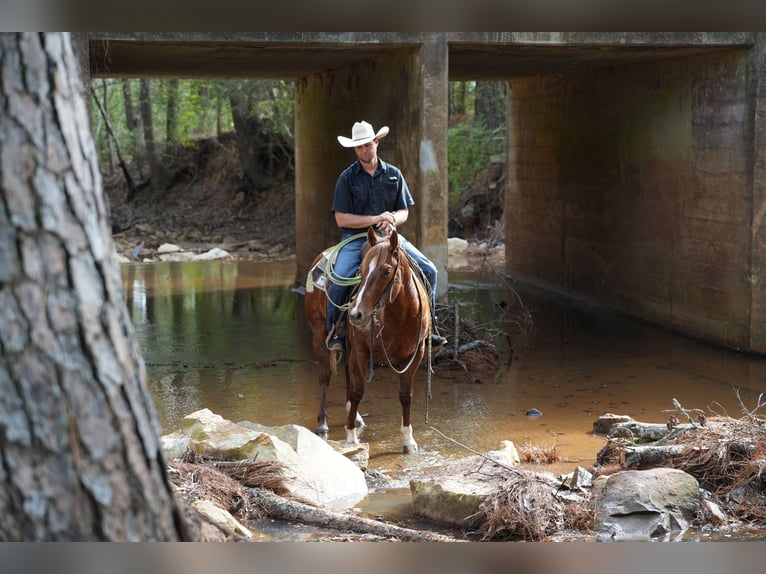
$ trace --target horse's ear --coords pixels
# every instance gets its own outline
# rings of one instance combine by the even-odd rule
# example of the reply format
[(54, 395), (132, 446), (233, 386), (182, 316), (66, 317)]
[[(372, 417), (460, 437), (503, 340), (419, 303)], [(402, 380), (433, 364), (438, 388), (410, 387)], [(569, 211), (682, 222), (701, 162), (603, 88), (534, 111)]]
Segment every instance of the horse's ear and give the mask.
[(370, 226), (368, 229), (367, 240), (370, 246), (375, 245), (377, 241), (377, 235), (375, 232), (374, 227)]
[(393, 229), (389, 238), (391, 251), (393, 251), (397, 249), (399, 244), (398, 243), (398, 235), (395, 229), (394, 230)]

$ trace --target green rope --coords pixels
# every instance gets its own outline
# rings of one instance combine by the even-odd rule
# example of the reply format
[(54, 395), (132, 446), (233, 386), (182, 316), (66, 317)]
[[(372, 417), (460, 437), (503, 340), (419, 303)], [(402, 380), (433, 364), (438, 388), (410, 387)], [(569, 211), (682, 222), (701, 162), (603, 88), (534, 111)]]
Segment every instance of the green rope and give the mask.
[(333, 267), (333, 263), (338, 252), (349, 243), (353, 241), (367, 236), (367, 232), (362, 232), (351, 236), (343, 240), (333, 247), (328, 253), (327, 257), (329, 264), (326, 273), (329, 280), (333, 283), (340, 286), (351, 286), (356, 285), (361, 281), (361, 276), (358, 274), (353, 277), (345, 277), (335, 274)]

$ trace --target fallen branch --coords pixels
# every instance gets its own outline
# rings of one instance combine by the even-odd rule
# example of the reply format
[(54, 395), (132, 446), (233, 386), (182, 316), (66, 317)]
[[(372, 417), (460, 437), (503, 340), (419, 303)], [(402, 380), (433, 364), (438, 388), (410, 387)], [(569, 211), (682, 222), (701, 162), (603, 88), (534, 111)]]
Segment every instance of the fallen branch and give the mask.
[(495, 347), (492, 343), (482, 340), (475, 340), (459, 346), (457, 349), (453, 348), (443, 348), (436, 353), (435, 358), (448, 357), (455, 357), (468, 351), (480, 348), (486, 348), (494, 351)]
[(652, 468), (661, 465), (667, 461), (684, 453), (686, 449), (686, 445), (679, 445), (655, 446), (634, 446), (625, 448), (625, 461), (623, 465), (626, 468)]
[(334, 512), (283, 498), (269, 491), (258, 488), (248, 488), (247, 491), (251, 498), (251, 503), (261, 507), (266, 514), (275, 519), (304, 523), (342, 531), (369, 534), (411, 542), (459, 542), (460, 540), (451, 537), (424, 531), (419, 531), (387, 524), (371, 519)]

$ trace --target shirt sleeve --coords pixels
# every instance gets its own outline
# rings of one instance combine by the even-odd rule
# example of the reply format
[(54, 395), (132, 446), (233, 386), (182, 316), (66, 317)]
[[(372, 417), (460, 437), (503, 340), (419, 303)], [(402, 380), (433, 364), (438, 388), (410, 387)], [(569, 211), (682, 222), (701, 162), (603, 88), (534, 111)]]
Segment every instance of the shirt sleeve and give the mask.
[(353, 213), (353, 205), (351, 195), (350, 172), (350, 168), (346, 168), (339, 176), (336, 183), (331, 210), (333, 212)]

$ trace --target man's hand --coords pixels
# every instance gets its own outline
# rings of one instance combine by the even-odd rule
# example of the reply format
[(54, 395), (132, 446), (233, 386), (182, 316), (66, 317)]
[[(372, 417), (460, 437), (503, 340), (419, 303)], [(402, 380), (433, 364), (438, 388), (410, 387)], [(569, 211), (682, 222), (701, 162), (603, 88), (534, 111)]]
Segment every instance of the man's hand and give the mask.
[(388, 237), (396, 227), (396, 215), (392, 212), (388, 211), (382, 213), (377, 216), (374, 225), (377, 231)]

